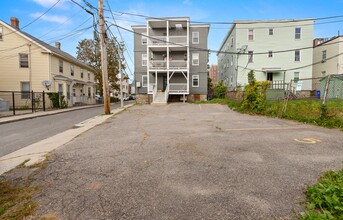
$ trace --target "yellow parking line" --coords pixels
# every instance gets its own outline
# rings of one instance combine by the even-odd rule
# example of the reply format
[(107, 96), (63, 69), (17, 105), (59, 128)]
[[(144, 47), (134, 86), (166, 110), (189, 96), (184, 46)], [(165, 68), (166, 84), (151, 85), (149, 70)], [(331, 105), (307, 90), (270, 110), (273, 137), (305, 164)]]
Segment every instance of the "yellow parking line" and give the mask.
[(229, 129), (225, 129), (225, 131), (246, 131), (261, 130), (282, 130), (297, 129), (303, 129), (303, 127), (269, 127), (267, 128), (245, 128)]

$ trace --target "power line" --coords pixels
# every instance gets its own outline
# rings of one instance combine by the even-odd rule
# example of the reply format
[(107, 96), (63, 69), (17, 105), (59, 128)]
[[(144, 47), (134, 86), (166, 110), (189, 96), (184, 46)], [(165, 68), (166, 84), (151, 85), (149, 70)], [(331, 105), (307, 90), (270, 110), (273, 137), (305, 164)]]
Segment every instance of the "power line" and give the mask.
[[(106, 0), (107, 4), (109, 8), (110, 12), (111, 15), (113, 20), (118, 32), (122, 42), (124, 42), (124, 47), (126, 47), (125, 44), (125, 42), (120, 30), (118, 27), (117, 23), (112, 12), (111, 6), (110, 5), (108, 1), (109, 0)], [(131, 61), (134, 66), (134, 63), (129, 51), (127, 50), (126, 50), (130, 60), (131, 60)], [(132, 75), (131, 69), (130, 71), (130, 67), (129, 70), (131, 73)]]
[[(38, 20), (46, 14), (58, 4), (61, 0), (57, 0), (57, 2), (55, 3), (47, 10), (35, 19), (30, 22), (22, 27), (20, 28), (23, 29), (29, 26)], [(2, 35), (4, 36), (9, 35), (13, 33), (17, 32), (17, 30), (15, 31), (13, 31), (9, 33)]]
[[(249, 53), (245, 53), (233, 52), (217, 50), (205, 48), (202, 48), (191, 46), (188, 47), (197, 51), (203, 51), (215, 53), (220, 54), (242, 55), (249, 55)], [(121, 26), (117, 25), (115, 25), (119, 28), (132, 33), (143, 36), (150, 39), (157, 40), (157, 41), (175, 45), (178, 46), (186, 47), (189, 45), (181, 44), (177, 43), (159, 39), (151, 36), (144, 35), (144, 34), (133, 31)], [(315, 48), (313, 46), (309, 46), (307, 47), (298, 48), (283, 50), (273, 51), (273, 53), (283, 53), (295, 51), (300, 50), (298, 51), (304, 50), (311, 49)], [(264, 55), (269, 54), (269, 51), (265, 52), (257, 52), (253, 54), (255, 55)], [(336, 44), (341, 42), (340, 40), (339, 42), (328, 43), (325, 45)], [(318, 47), (321, 46), (320, 44)]]

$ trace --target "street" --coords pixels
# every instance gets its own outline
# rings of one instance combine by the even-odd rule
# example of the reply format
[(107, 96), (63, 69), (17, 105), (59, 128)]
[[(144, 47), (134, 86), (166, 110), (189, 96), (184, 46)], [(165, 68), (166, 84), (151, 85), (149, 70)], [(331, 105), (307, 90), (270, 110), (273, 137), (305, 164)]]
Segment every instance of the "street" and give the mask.
[[(39, 141), (52, 136), (59, 133), (71, 128), (76, 124), (95, 116), (103, 113), (104, 111), (102, 106), (98, 106), (100, 107), (89, 108), (52, 115), (36, 118), (21, 121), (13, 122), (6, 124), (0, 124), (0, 157), (13, 152), (31, 144), (35, 143)], [(120, 107), (120, 102), (111, 104), (111, 109), (114, 109)], [(133, 103), (133, 101), (128, 101), (124, 102), (124, 106), (125, 105)]]

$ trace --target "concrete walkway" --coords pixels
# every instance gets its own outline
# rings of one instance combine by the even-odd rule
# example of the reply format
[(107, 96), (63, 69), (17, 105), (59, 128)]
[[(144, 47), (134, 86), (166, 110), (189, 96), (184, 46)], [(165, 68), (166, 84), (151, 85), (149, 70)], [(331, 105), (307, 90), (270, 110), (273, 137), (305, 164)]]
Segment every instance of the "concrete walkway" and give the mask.
[[(130, 104), (132, 105), (127, 105), (122, 108), (112, 110), (110, 115), (101, 115), (91, 118), (80, 123), (75, 125), (74, 129), (70, 129), (66, 131), (30, 145), (26, 147), (4, 156), (0, 158), (0, 175), (14, 168), (25, 161), (29, 161), (25, 165), (29, 166), (39, 162), (45, 159), (46, 154), (67, 143), (77, 136), (90, 129), (102, 123), (111, 117), (128, 108), (135, 104)], [(82, 107), (67, 109), (45, 112), (41, 112), (36, 114), (30, 115), (26, 115), (14, 116), (6, 120), (1, 121), (4, 123), (8, 123), (14, 121), (23, 120), (36, 117), (40, 117), (48, 115), (57, 114), (62, 112), (71, 111), (77, 110), (81, 108), (87, 108), (95, 106), (85, 106)]]

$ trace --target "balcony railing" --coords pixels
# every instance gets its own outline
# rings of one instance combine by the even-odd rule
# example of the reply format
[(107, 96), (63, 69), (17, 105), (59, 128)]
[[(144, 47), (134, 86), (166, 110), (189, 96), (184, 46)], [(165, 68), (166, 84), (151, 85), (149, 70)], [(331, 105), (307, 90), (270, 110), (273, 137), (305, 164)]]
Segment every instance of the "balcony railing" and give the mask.
[(187, 83), (169, 83), (169, 94), (174, 93), (187, 93)]
[(168, 45), (173, 46), (186, 46), (187, 44), (187, 36), (169, 36), (169, 41), (168, 41), (166, 36), (149, 36), (149, 45), (152, 46), (164, 46)]
[[(170, 61), (169, 62), (169, 69), (186, 69), (187, 67), (187, 61), (181, 60), (172, 60)], [(152, 69), (167, 69), (167, 62), (162, 60), (151, 60), (149, 63), (149, 68)]]

